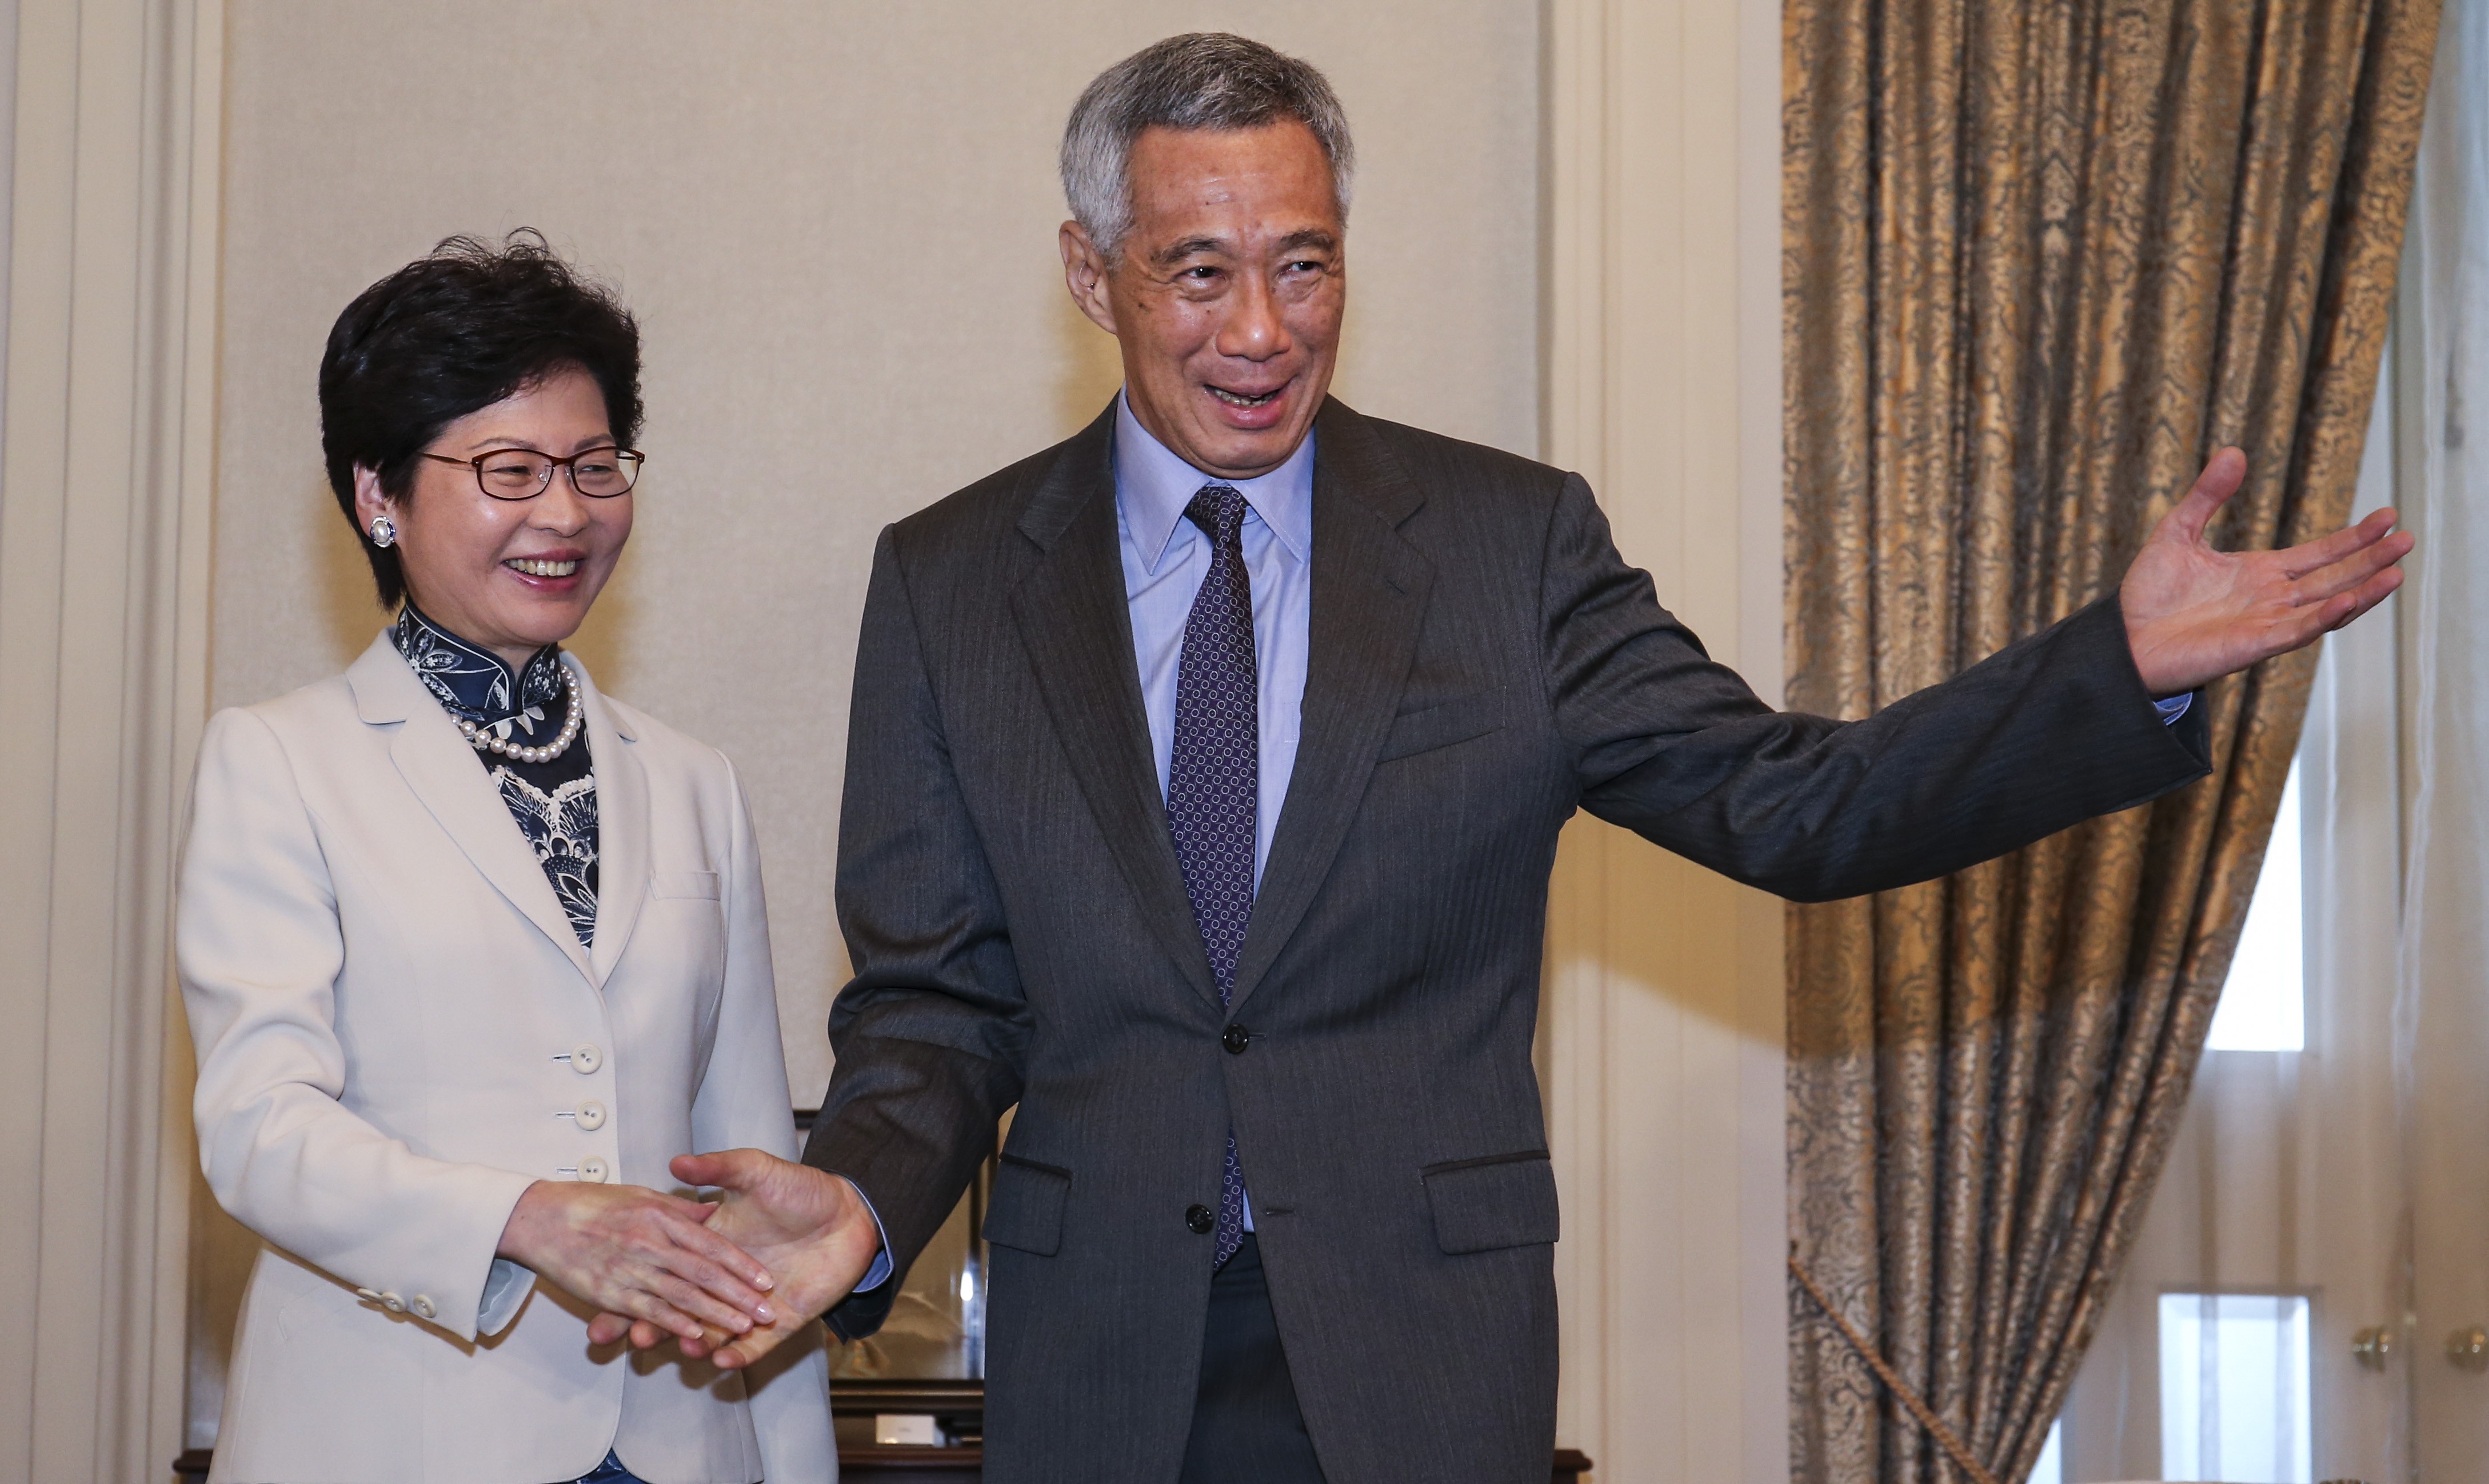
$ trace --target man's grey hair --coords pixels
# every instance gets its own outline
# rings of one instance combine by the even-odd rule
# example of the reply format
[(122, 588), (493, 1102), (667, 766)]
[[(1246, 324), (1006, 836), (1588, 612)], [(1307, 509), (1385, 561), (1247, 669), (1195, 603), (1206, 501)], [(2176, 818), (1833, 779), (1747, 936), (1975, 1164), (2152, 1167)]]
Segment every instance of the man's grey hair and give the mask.
[(1110, 263), (1119, 259), (1133, 216), (1129, 167), (1132, 145), (1148, 128), (1228, 130), (1256, 128), (1291, 118), (1308, 127), (1329, 159), (1338, 211), (1344, 224), (1350, 200), (1354, 155), (1345, 113), (1328, 81), (1313, 66), (1256, 42), (1224, 33), (1193, 33), (1163, 40), (1104, 71), (1087, 87), (1071, 114), (1061, 145), (1060, 171), (1073, 217)]

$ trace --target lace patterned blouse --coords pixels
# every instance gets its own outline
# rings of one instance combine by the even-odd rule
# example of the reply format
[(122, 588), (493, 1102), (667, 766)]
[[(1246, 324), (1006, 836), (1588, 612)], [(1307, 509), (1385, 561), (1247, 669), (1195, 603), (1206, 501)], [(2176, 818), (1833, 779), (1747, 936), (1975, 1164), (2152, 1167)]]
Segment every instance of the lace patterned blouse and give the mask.
[[(475, 722), (504, 740), (537, 746), (552, 739), (565, 723), (567, 702), (558, 645), (546, 645), (517, 672), (494, 653), (457, 637), (420, 613), (410, 599), (392, 628), (393, 643), (430, 692), (454, 718)], [(475, 754), (535, 855), (583, 946), (591, 943), (596, 915), (599, 831), (596, 787), (586, 734), (584, 728), (561, 756), (540, 763), (523, 762), (480, 750)]]

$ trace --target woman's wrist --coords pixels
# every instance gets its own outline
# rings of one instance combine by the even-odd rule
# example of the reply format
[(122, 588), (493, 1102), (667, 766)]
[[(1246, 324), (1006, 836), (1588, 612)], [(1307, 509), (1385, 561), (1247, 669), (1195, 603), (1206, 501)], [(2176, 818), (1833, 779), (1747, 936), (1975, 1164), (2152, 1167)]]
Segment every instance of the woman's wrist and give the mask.
[(539, 1179), (525, 1188), (512, 1209), (496, 1248), (494, 1255), (531, 1268), (537, 1266), (531, 1259), (537, 1245), (538, 1230), (542, 1214), (555, 1196), (549, 1182)]

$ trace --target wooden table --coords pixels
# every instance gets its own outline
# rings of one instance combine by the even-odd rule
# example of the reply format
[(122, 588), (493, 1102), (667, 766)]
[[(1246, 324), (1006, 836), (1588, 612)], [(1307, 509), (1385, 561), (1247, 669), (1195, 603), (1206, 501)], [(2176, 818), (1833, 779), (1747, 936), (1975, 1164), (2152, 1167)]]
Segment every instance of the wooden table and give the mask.
[[(893, 1484), (980, 1484), (982, 1473), (982, 1449), (974, 1447), (875, 1445), (844, 1447), (841, 1451), (842, 1481), (889, 1481)], [(1554, 1457), (1550, 1484), (1582, 1484), (1591, 1466), (1589, 1458), (1575, 1449), (1558, 1449)]]

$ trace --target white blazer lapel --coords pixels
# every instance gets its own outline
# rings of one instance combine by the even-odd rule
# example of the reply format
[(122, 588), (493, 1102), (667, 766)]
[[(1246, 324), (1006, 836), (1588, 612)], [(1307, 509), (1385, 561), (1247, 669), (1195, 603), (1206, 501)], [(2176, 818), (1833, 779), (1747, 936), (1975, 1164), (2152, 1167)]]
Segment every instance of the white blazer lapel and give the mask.
[(648, 891), (650, 871), (650, 809), (645, 772), (634, 751), (635, 740), (604, 700), (576, 657), (564, 657), (579, 676), (597, 785), (599, 830), (597, 914), (589, 958), (592, 980), (601, 989), (628, 944)]
[(415, 795), (495, 888), (572, 959), (584, 975), (595, 980), (590, 962), (542, 870), (473, 752), (383, 633), (348, 671), (362, 720), (370, 724), (400, 723), (388, 745), (391, 758)]

